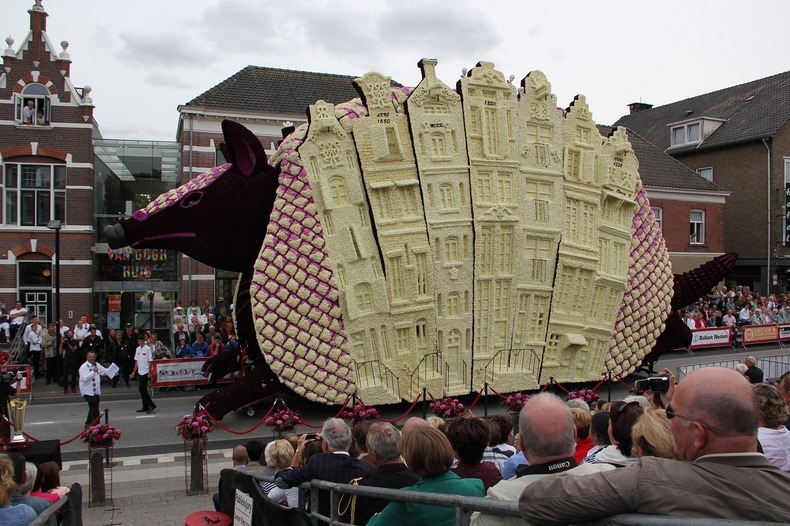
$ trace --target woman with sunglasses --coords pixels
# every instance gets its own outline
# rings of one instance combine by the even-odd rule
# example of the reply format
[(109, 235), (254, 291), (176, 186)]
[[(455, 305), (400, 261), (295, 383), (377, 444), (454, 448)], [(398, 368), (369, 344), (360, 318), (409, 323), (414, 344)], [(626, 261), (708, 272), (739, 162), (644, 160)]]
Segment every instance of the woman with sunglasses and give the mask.
[(617, 467), (629, 466), (638, 462), (638, 457), (633, 455), (632, 427), (643, 413), (643, 407), (636, 401), (629, 402), (618, 401), (613, 403), (610, 410), (609, 434), (611, 445), (598, 452), (593, 463), (607, 463)]

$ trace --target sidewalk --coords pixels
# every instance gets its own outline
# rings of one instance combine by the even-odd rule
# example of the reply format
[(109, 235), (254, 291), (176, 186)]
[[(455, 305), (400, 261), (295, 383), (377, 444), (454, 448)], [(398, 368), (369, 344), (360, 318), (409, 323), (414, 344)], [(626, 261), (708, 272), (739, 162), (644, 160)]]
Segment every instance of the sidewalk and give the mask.
[[(89, 490), (88, 459), (64, 462), (61, 477), (62, 484), (68, 486), (77, 481), (83, 487), (83, 523), (87, 526), (121, 525), (126, 526), (181, 526), (188, 515), (196, 511), (213, 509), (211, 495), (217, 488), (220, 469), (232, 467), (231, 451), (209, 451), (209, 493), (192, 496), (186, 496), (184, 453), (169, 453), (113, 459), (116, 463), (112, 468), (112, 491), (113, 505), (90, 507)], [(106, 489), (109, 498), (110, 490), (110, 470), (105, 468)]]

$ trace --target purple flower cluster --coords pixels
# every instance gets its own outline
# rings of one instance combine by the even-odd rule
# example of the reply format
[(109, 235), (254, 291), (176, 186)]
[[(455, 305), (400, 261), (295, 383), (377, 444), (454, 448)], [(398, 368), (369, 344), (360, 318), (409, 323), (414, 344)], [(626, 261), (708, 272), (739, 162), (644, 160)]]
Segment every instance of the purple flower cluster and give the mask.
[(115, 440), (120, 439), (121, 435), (120, 429), (111, 427), (109, 424), (97, 424), (84, 430), (80, 435), (82, 442), (92, 444), (111, 444)]
[(509, 411), (514, 412), (519, 412), (530, 398), (530, 396), (522, 392), (518, 392), (508, 396), (504, 399), (503, 404), (507, 406)]
[(598, 400), (599, 397), (596, 392), (591, 389), (583, 389), (568, 393), (568, 399), (580, 399), (586, 402), (592, 402)]
[(202, 437), (213, 431), (214, 426), (210, 419), (202, 414), (194, 415), (185, 415), (174, 428), (177, 434), (185, 440)]
[(436, 415), (442, 418), (452, 418), (461, 415), (464, 411), (464, 406), (458, 399), (448, 397), (440, 400), (431, 402), (430, 407)]
[(283, 431), (284, 430), (290, 430), (294, 429), (296, 425), (302, 422), (301, 418), (293, 412), (287, 409), (283, 409), (275, 412), (265, 420), (265, 424), (277, 430)]
[(341, 418), (350, 419), (354, 421), (369, 419), (374, 419), (379, 417), (379, 413), (376, 408), (361, 403), (357, 404), (351, 409), (341, 412), (340, 416)]

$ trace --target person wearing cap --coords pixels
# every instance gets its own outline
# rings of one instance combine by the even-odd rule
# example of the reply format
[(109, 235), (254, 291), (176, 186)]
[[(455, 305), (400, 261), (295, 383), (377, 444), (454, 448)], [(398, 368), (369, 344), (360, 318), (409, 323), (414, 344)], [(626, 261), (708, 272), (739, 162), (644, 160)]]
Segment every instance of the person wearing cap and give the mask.
[(215, 319), (219, 319), (220, 311), (220, 310), (223, 306), (227, 311), (227, 307), (225, 303), (225, 298), (222, 296), (220, 296), (217, 301), (217, 303), (214, 307), (213, 311), (212, 312), (214, 315)]

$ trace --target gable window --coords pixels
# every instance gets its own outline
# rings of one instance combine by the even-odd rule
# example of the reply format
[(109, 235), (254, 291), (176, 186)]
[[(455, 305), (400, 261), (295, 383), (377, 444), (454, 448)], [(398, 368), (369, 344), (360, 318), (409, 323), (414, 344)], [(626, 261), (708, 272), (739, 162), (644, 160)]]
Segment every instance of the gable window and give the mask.
[(706, 167), (702, 168), (697, 168), (696, 173), (705, 179), (712, 182), (713, 178), (713, 168), (711, 167)]
[(701, 141), (701, 122), (694, 122), (672, 127), (671, 132), (671, 146), (679, 146), (689, 144), (695, 144)]
[(653, 214), (656, 222), (660, 230), (663, 230), (663, 208), (661, 207), (652, 207)]
[(32, 226), (46, 226), (50, 219), (59, 219), (65, 222), (66, 200), (66, 167), (62, 165), (35, 165), (6, 163), (4, 173), (4, 196), (5, 224), (9, 225)]
[(705, 212), (702, 210), (690, 210), (690, 233), (689, 244), (704, 244), (705, 240)]
[(48, 89), (41, 84), (35, 83), (26, 86), (21, 93), (15, 96), (15, 120), (18, 124), (34, 126), (50, 126), (50, 94)]

